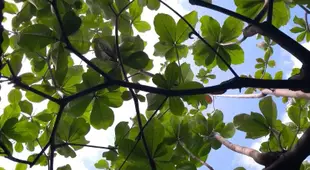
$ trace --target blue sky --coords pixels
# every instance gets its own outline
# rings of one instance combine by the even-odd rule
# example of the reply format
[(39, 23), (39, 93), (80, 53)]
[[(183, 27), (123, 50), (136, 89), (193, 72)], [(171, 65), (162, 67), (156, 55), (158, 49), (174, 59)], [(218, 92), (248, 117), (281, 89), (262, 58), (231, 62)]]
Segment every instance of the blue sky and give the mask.
[[(250, 111), (259, 111), (258, 105), (259, 99), (243, 99), (221, 98), (216, 98), (215, 103), (216, 109), (222, 110), (225, 116), (224, 118), (226, 122), (232, 121), (234, 116), (240, 113), (250, 113)], [(244, 159), (240, 155), (233, 152), (222, 146), (218, 151), (212, 151), (207, 162), (217, 170), (231, 170), (238, 166), (244, 164)], [(100, 159), (102, 151), (86, 148), (78, 152), (77, 153), (78, 157), (73, 159), (63, 158), (60, 157), (56, 158), (56, 166), (61, 166), (67, 163), (71, 164), (72, 168), (81, 170), (86, 169), (95, 169), (93, 165), (96, 161)], [(263, 57), (264, 52), (256, 47), (256, 43), (259, 42), (254, 37), (247, 40), (242, 44), (245, 54), (245, 64), (232, 67), (240, 74), (254, 74), (255, 70), (254, 66), (256, 62), (255, 59), (259, 57)], [(188, 2), (188, 0), (167, 0), (166, 2), (177, 9), (183, 15), (193, 10), (198, 11), (199, 16), (208, 15), (216, 19), (221, 23), (225, 20), (227, 16), (221, 14), (213, 11), (195, 6), (191, 6)], [(114, 125), (107, 132), (93, 130), (87, 135), (91, 143), (89, 144), (105, 146), (113, 142), (114, 134)], [(277, 66), (269, 71), (272, 73), (281, 70), (279, 69), (290, 71), (293, 65), (289, 54), (285, 53), (277, 46), (274, 50), (274, 54), (272, 58), (277, 61)], [(134, 115), (133, 107), (131, 102), (125, 102), (121, 109), (114, 109), (115, 117), (115, 124), (120, 121), (128, 121), (128, 119)], [(245, 146), (252, 146), (255, 140), (245, 139), (245, 134), (242, 132), (237, 132), (233, 138), (229, 141)], [(148, 45), (146, 49), (150, 57), (153, 54), (153, 46), (158, 40), (156, 34), (152, 31), (141, 37), (148, 37)], [(168, 13), (172, 15), (170, 11), (161, 7), (160, 11), (154, 12), (145, 10), (142, 18), (152, 24), (153, 23), (152, 19), (156, 14), (158, 12)], [(229, 79), (233, 75), (229, 72), (223, 72), (218, 69), (214, 69), (213, 71), (217, 76), (217, 80), (211, 84), (219, 83), (224, 80)], [(213, 3), (234, 10), (235, 8), (233, 0), (213, 0)], [(278, 118), (281, 119), (286, 107), (279, 99), (274, 98), (278, 107)], [(8, 161), (0, 157), (0, 166), (3, 166), (7, 169), (14, 169), (14, 163)], [(9, 90), (4, 91), (0, 95), (2, 99), (0, 107), (6, 106), (6, 95)], [(300, 17), (304, 15), (301, 10), (294, 10), (293, 17), (296, 13)], [(290, 22), (289, 26), (282, 28), (287, 33), (294, 23)], [(164, 60), (157, 57), (156, 56), (154, 65), (157, 65)], [(37, 111), (45, 108), (45, 104), (35, 106)], [(146, 109), (146, 105), (141, 103), (141, 111)], [(26, 158), (25, 154), (16, 154), (20, 158)], [(152, 70), (156, 73), (160, 68), (157, 66)], [(191, 55), (185, 60), (188, 61), (193, 61)], [(196, 67), (192, 68), (196, 74), (199, 69)], [(238, 93), (238, 91), (228, 91), (229, 94)], [(47, 169), (40, 167), (36, 167), (33, 169)], [(208, 168), (202, 167), (201, 170), (204, 170)], [(175, 17), (175, 21), (180, 18)], [(179, 4), (175, 3), (179, 1)], [(190, 63), (194, 66), (192, 62)]]

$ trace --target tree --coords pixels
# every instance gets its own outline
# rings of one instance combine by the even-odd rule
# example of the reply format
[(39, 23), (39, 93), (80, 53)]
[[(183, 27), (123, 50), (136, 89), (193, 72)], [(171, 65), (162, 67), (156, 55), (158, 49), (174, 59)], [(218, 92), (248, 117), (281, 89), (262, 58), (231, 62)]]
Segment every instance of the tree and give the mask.
[[(208, 154), (223, 146), (252, 158), (267, 170), (284, 169), (306, 169), (310, 166), (305, 160), (310, 153), (309, 104), (309, 76), (310, 52), (299, 43), (305, 39), (310, 42), (310, 32), (307, 18), (310, 12), (310, 5), (308, 0), (289, 1), (285, 0), (255, 0), (251, 1), (235, 0), (236, 12), (218, 6), (209, 1), (189, 0), (190, 4), (212, 9), (229, 16), (222, 26), (212, 17), (206, 15), (199, 18), (196, 11), (185, 14), (178, 13), (164, 0), (106, 0), (102, 1), (90, 0), (37, 0), (28, 1), (14, 0), (15, 4), (3, 0), (1, 4), (2, 14), (12, 14), (12, 31), (2, 27), (0, 74), (0, 80), (4, 87), (6, 82), (13, 85), (8, 95), (8, 103), (0, 117), (0, 154), (10, 160), (17, 162), (16, 169), (25, 169), (29, 166), (45, 166), (53, 170), (55, 156), (75, 157), (78, 150), (84, 147), (92, 147), (103, 150), (103, 158), (94, 165), (98, 169), (194, 169), (203, 166), (213, 169), (207, 162)], [(213, 96), (230, 97), (249, 97), (262, 98), (259, 102), (260, 113), (237, 114), (231, 122), (223, 122), (223, 112), (215, 109), (212, 113), (203, 114), (213, 101)], [(131, 101), (136, 111), (136, 116), (127, 122), (116, 122), (114, 146), (91, 146), (85, 137), (92, 128), (105, 130), (114, 124), (114, 108), (122, 107), (123, 101)], [(265, 51), (265, 58), (257, 58), (255, 75), (240, 75), (233, 69), (233, 65), (244, 64), (244, 54), (241, 44), (255, 34), (261, 43), (257, 45)], [(302, 62), (302, 69), (293, 69), (289, 80), (282, 80), (283, 71), (276, 72), (274, 78), (266, 69), (275, 65), (276, 61), (271, 59), (274, 45), (280, 46)], [(160, 38), (154, 47), (154, 56), (162, 56), (165, 60), (159, 73), (152, 72), (153, 59), (144, 51), (148, 38), (138, 35), (151, 29), (152, 25)], [(246, 138), (256, 139), (264, 136), (268, 136), (268, 141), (261, 144), (260, 151), (230, 143), (227, 139), (233, 137), (236, 129), (246, 133)], [(298, 25), (290, 31), (299, 34), (296, 41), (280, 31), (281, 27), (287, 24), (290, 18), (290, 10), (299, 6), (305, 13), (305, 18), (294, 17), (294, 22)], [(157, 14), (152, 24), (140, 19), (144, 8), (156, 11), (161, 5), (166, 6), (180, 18), (177, 22), (169, 15), (161, 13)], [(272, 95), (282, 97), (283, 103), (290, 102), (287, 113), (292, 122), (286, 124), (277, 119), (277, 108)], [(214, 86), (203, 86), (216, 77), (212, 72), (213, 68), (231, 72), (235, 77)], [(194, 57), (194, 63), (201, 68), (196, 81), (190, 64), (182, 61), (191, 53)], [(34, 151), (34, 148), (40, 148), (41, 152), (30, 155), (24, 159), (14, 157), (13, 152)], [(244, 95), (232, 96), (224, 94), (229, 89), (240, 89), (247, 88)], [(39, 112), (34, 111), (33, 106), (46, 102), (45, 109)], [(147, 102), (147, 112), (142, 111), (138, 105), (143, 102)], [(194, 43), (189, 46), (184, 42), (194, 38)], [(144, 82), (152, 82), (156, 87), (141, 84)], [(57, 169), (71, 169), (69, 164)], [(31, 68), (29, 72), (22, 72), (22, 68)], [(200, 31), (195, 30), (200, 20)]]

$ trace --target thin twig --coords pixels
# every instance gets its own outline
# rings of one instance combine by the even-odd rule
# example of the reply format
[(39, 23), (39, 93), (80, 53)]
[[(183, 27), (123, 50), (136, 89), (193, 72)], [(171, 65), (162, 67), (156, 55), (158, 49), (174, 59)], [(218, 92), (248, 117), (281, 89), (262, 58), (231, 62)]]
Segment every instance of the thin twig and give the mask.
[(207, 163), (203, 161), (192, 153), (185, 145), (181, 140), (178, 140), (178, 142), (183, 149), (194, 159), (201, 163), (201, 164), (205, 166), (211, 170), (214, 170), (214, 168)]

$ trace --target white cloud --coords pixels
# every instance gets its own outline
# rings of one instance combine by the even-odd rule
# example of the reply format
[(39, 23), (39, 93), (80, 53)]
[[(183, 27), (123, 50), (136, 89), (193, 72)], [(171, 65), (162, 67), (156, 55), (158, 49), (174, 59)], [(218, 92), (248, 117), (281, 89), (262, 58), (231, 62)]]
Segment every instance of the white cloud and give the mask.
[[(92, 142), (89, 144), (103, 146), (113, 145), (114, 139), (114, 128), (117, 123), (121, 121), (129, 121), (129, 118), (134, 116), (135, 112), (132, 101), (128, 101), (130, 102), (125, 102), (121, 108), (113, 109), (115, 114), (115, 119), (114, 123), (112, 127), (105, 131), (92, 129), (87, 135), (87, 139)], [(77, 152), (77, 157), (73, 159), (71, 158), (65, 158), (58, 155), (55, 159), (55, 167), (62, 166), (67, 164), (71, 165), (72, 169), (86, 170), (87, 169), (95, 169), (93, 165), (97, 160), (101, 159), (101, 155), (103, 150), (94, 149), (90, 148), (83, 148)], [(145, 8), (143, 13), (142, 20), (146, 20), (151, 24), (152, 30), (140, 35), (143, 40), (147, 41), (147, 45), (145, 50), (148, 54), (150, 58), (154, 59), (154, 67), (152, 70), (153, 73), (159, 72), (160, 65), (158, 64), (164, 61), (162, 58), (157, 57), (153, 57), (154, 48), (153, 47), (156, 42), (158, 42), (158, 37), (154, 30), (153, 25), (153, 19), (157, 13), (166, 13), (174, 17), (176, 21), (179, 19), (176, 15), (172, 13), (169, 9), (162, 5), (158, 11), (151, 11)], [(184, 0), (165, 0), (170, 5), (182, 15), (189, 13), (178, 3)], [(5, 91), (1, 90), (1, 106), (6, 106), (8, 103), (7, 98), (7, 94), (11, 88), (10, 86), (2, 86), (2, 89), (6, 89)], [(6, 169), (15, 169), (15, 162), (10, 161), (0, 156), (0, 165)], [(26, 151), (20, 154), (13, 154), (22, 159), (27, 159), (29, 152)], [(146, 109), (146, 103), (140, 103), (140, 110), (142, 114)], [(39, 109), (41, 110), (45, 108), (45, 104), (35, 104), (35, 108)], [(10, 17), (7, 17), (8, 19), (5, 26), (6, 29), (11, 29), (10, 24)], [(42, 169), (46, 169), (46, 167), (35, 166), (35, 167), (31, 169), (37, 170)], [(22, 71), (24, 72), (29, 71), (30, 68), (27, 68)], [(35, 153), (39, 153), (39, 148), (37, 148)], [(148, 83), (142, 83), (145, 84), (150, 84)], [(0, 108), (0, 110), (4, 108)]]

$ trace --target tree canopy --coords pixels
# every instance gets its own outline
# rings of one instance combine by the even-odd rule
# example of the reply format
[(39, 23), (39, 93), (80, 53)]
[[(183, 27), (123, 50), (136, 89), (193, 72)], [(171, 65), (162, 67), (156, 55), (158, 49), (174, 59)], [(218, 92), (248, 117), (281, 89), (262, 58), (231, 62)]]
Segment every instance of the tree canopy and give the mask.
[[(102, 158), (93, 166), (99, 169), (194, 170), (202, 166), (214, 169), (208, 162), (208, 155), (222, 147), (226, 147), (235, 152), (248, 156), (267, 170), (288, 169), (299, 169), (304, 170), (310, 167), (306, 159), (310, 152), (310, 107), (309, 103), (310, 95), (310, 52), (299, 43), (310, 40), (308, 17), (310, 10), (309, 0), (233, 0), (237, 10), (233, 11), (216, 5), (210, 0), (189, 0), (188, 4), (214, 10), (228, 15), (222, 25), (214, 17), (207, 15), (199, 16), (197, 12), (181, 13), (169, 5), (169, 1), (157, 0), (19, 0), (10, 1), (1, 0), (0, 6), (2, 10), (1, 21), (8, 19), (4, 16), (12, 16), (10, 30), (3, 23), (1, 29), (0, 74), (1, 90), (9, 90), (7, 97), (8, 102), (0, 116), (0, 155), (16, 163), (16, 169), (20, 170), (35, 166), (42, 166), (49, 169), (70, 170), (70, 164), (54, 167), (54, 157), (61, 156), (75, 158), (79, 150), (85, 147), (91, 147), (102, 150)], [(241, 113), (236, 115), (231, 122), (224, 122), (225, 113), (216, 108), (211, 108), (215, 96), (245, 98), (257, 98), (260, 112)], [(292, 69), (290, 79), (285, 80), (282, 69), (272, 75), (267, 69), (275, 66), (277, 61), (272, 58), (274, 46), (280, 46), (302, 62), (302, 67)], [(264, 50), (264, 56), (256, 59), (255, 72), (248, 75), (243, 75), (234, 70), (234, 66), (244, 64), (246, 56), (241, 44), (254, 36), (258, 39), (257, 47)], [(106, 130), (114, 125), (114, 145), (104, 146), (90, 145), (86, 135), (92, 130)], [(231, 143), (227, 140), (234, 137), (236, 130), (244, 132), (249, 139), (267, 137), (268, 141), (262, 143), (259, 150)], [(115, 121), (115, 108), (124, 107), (124, 101), (130, 102), (136, 113), (134, 118), (119, 122)], [(163, 5), (180, 18), (176, 19), (167, 13), (156, 13), (153, 24), (141, 19), (146, 9), (156, 12)], [(292, 122), (284, 123), (278, 117), (276, 97), (280, 97), (283, 103), (288, 103), (287, 114)], [(217, 78), (216, 68), (224, 72), (231, 72), (233, 77), (217, 85), (209, 86), (210, 82)], [(151, 53), (145, 49), (150, 38), (141, 36), (152, 29), (158, 38)], [(292, 17), (295, 24), (290, 31), (298, 35), (296, 41), (281, 31)], [(299, 8), (306, 14), (303, 16), (291, 16), (291, 9)], [(32, 152), (27, 158), (16, 158), (14, 154), (27, 151)], [(240, 89), (240, 95), (227, 95), (229, 89)], [(158, 70), (154, 73), (154, 67), (159, 67), (157, 60), (163, 60)], [(139, 107), (144, 104), (148, 106), (145, 111)], [(195, 66), (200, 71), (192, 71)], [(43, 108), (37, 111), (36, 106)], [(243, 166), (235, 169), (242, 170)], [(40, 152), (33, 152), (39, 148)]]

